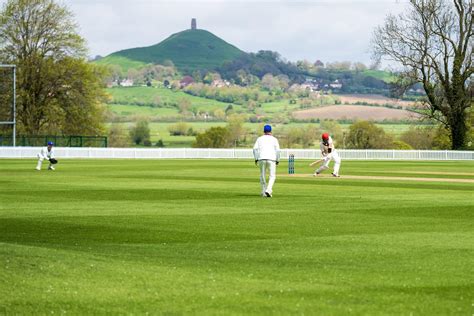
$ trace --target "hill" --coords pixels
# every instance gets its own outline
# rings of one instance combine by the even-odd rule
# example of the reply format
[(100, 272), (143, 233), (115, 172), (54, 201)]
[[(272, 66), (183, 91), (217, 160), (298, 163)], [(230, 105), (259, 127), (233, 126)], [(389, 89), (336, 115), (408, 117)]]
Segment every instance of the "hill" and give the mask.
[(96, 62), (105, 65), (119, 65), (125, 71), (131, 68), (138, 68), (147, 64), (153, 64), (162, 63), (167, 60), (171, 60), (180, 71), (184, 73), (189, 73), (197, 69), (203, 69), (212, 70), (222, 65), (226, 62), (231, 61), (245, 53), (236, 47), (230, 44), (211, 33), (205, 30), (195, 29), (197, 30), (186, 30), (172, 35), (163, 41), (153, 46), (128, 49), (116, 52)]

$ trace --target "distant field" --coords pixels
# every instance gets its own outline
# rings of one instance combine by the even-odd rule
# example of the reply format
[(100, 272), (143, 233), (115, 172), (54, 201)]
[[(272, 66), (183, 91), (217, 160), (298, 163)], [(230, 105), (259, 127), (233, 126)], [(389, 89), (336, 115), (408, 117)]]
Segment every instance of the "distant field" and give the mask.
[(343, 104), (347, 103), (350, 104), (355, 104), (358, 102), (362, 102), (370, 104), (384, 105), (386, 104), (398, 106), (402, 106), (404, 108), (408, 107), (412, 107), (415, 103), (410, 101), (405, 101), (397, 99), (391, 98), (386, 97), (382, 95), (372, 95), (349, 94), (345, 95), (336, 95)]
[(260, 197), (259, 173), (252, 160), (82, 160), (61, 159), (55, 172), (33, 170), (37, 161), (30, 159), (0, 160), (0, 315), (144, 315), (148, 314), (181, 315), (471, 315), (473, 308), (474, 209), (473, 190), (474, 162), (416, 162), (342, 161), (341, 178), (336, 179), (325, 175), (313, 179), (307, 160), (296, 161), (296, 177), (288, 176), (286, 161), (279, 165), (273, 200)]
[[(177, 123), (169, 123), (151, 122), (149, 124), (151, 132), (151, 140), (154, 145), (161, 138), (164, 142), (166, 147), (191, 147), (195, 139), (195, 136), (170, 136), (169, 134), (168, 127)], [(397, 137), (409, 129), (410, 125), (406, 124), (375, 124), (382, 128), (387, 132)], [(186, 124), (194, 130), (200, 133), (212, 127), (219, 126), (223, 127), (227, 124), (224, 122), (211, 122), (207, 123), (203, 122), (187, 122)], [(272, 124), (277, 135), (282, 130), (290, 129), (295, 127), (302, 128), (309, 126), (315, 126), (319, 127), (319, 123), (292, 123), (288, 124)], [(260, 134), (263, 123), (245, 123), (244, 126), (247, 131), (256, 135)], [(117, 124), (127, 131), (134, 123), (115, 123)], [(350, 124), (341, 124), (343, 131), (348, 131)], [(247, 139), (251, 143), (254, 139)]]
[(377, 107), (354, 105), (337, 105), (333, 106), (328, 106), (304, 110), (294, 112), (293, 115), (296, 119), (306, 120), (311, 119), (332, 119), (336, 120), (349, 119), (372, 120), (380, 121), (387, 120), (414, 120), (420, 117), (416, 114), (405, 110), (394, 109), (382, 107)]
[[(180, 91), (174, 91), (164, 88), (136, 87), (124, 88), (123, 87), (107, 89), (112, 98), (112, 103), (107, 105), (110, 110), (122, 120), (128, 123), (119, 123), (127, 131), (136, 119), (140, 117), (147, 118), (151, 120), (172, 120), (181, 121), (181, 115), (176, 107), (170, 104), (176, 104), (184, 99), (200, 111), (206, 111), (210, 112), (216, 109), (226, 110), (228, 103), (192, 96)], [(404, 120), (413, 116), (412, 112), (373, 106), (354, 106), (340, 105), (301, 110), (299, 104), (290, 104), (287, 99), (268, 103), (263, 103), (261, 108), (256, 110), (270, 117), (285, 116), (287, 112), (292, 112), (297, 119), (352, 119), (356, 118), (363, 119), (382, 120), (386, 118), (390, 120)], [(160, 139), (164, 141), (166, 147), (190, 147), (195, 140), (195, 136), (169, 136), (168, 126), (176, 123), (164, 123), (150, 122), (151, 134), (151, 140), (154, 145)], [(373, 103), (385, 104), (388, 99), (382, 96), (370, 95), (361, 96), (357, 95), (348, 95), (338, 96), (334, 95), (333, 98), (344, 98), (349, 102), (365, 102), (369, 100)], [(186, 124), (197, 132), (203, 132), (207, 129), (214, 126), (225, 126), (225, 122), (192, 122)], [(410, 125), (406, 124), (379, 124), (385, 131), (398, 136), (408, 129)], [(272, 124), (278, 130), (307, 126), (309, 123)], [(260, 133), (262, 123), (245, 123), (246, 129), (252, 133)], [(135, 105), (140, 102), (151, 105), (155, 103), (168, 104), (164, 106)], [(349, 124), (341, 124), (344, 130), (348, 130)], [(241, 110), (241, 106), (233, 105), (234, 110)], [(329, 97), (328, 102), (334, 101)]]
[(107, 107), (115, 114), (121, 117), (126, 117), (131, 121), (139, 117), (152, 118), (156, 117), (165, 118), (171, 117), (169, 118), (179, 117), (179, 112), (177, 108), (162, 108), (146, 106), (129, 105), (115, 104), (108, 104)]
[(106, 90), (110, 95), (112, 99), (111, 104), (117, 104), (134, 105), (138, 106), (137, 103), (152, 104), (164, 104), (164, 106), (172, 107), (172, 104), (178, 104), (182, 100), (190, 101), (191, 107), (196, 107), (201, 110), (211, 111), (218, 108), (225, 109), (228, 105), (228, 103), (221, 102), (209, 99), (192, 96), (181, 91), (173, 91), (169, 89), (161, 87), (119, 87), (115, 88), (110, 88)]

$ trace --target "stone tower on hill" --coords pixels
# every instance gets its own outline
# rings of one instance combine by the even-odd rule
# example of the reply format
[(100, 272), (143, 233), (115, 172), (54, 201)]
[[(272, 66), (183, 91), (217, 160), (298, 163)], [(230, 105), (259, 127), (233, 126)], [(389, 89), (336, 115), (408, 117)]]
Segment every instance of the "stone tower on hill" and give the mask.
[(197, 22), (196, 18), (192, 18), (191, 24), (191, 28), (192, 30), (196, 30), (197, 28)]

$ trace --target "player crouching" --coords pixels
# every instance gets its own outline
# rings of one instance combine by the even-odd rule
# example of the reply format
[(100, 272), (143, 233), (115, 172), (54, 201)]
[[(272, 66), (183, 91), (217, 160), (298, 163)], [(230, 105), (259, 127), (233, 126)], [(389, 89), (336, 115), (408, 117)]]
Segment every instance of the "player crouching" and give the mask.
[(320, 147), (323, 158), (323, 163), (320, 168), (315, 171), (314, 176), (319, 175), (323, 171), (329, 169), (329, 164), (332, 159), (335, 163), (332, 175), (335, 177), (339, 177), (339, 172), (341, 160), (336, 150), (332, 139), (327, 132), (322, 135), (322, 140), (320, 144)]
[(37, 155), (38, 159), (36, 170), (40, 171), (41, 169), (42, 164), (43, 160), (48, 160), (49, 162), (48, 170), (54, 170), (56, 169), (52, 166), (58, 162), (55, 158), (54, 152), (53, 148), (54, 144), (53, 142), (47, 142), (47, 147), (43, 147), (40, 153)]

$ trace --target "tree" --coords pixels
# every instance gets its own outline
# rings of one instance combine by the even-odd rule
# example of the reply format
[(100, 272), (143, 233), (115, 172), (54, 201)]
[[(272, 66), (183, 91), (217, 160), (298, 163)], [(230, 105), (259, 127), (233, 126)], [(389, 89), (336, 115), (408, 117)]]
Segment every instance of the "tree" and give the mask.
[(191, 107), (191, 103), (188, 98), (182, 98), (178, 100), (178, 105), (179, 113), (180, 113), (184, 116), (186, 116), (188, 114)]
[(440, 126), (436, 127), (437, 126), (416, 127), (412, 126), (408, 130), (401, 134), (400, 140), (406, 143), (415, 149), (446, 149), (450, 147), (446, 145), (447, 132), (445, 129)]
[(367, 70), (367, 66), (364, 63), (360, 62), (356, 62), (352, 64), (352, 66), (353, 70), (357, 72), (361, 72)]
[(352, 63), (349, 61), (343, 61), (339, 62), (335, 61), (337, 62), (328, 63), (326, 64), (326, 68), (332, 70), (342, 71), (347, 70), (345, 71), (350, 70)]
[(383, 25), (375, 29), (373, 40), (375, 57), (381, 57), (386, 56), (402, 65), (403, 71), (399, 77), (399, 82), (402, 87), (407, 88), (417, 82), (421, 82), (427, 96), (426, 106), (428, 111), (424, 114), (439, 121), (449, 130), (453, 149), (462, 148), (465, 142), (467, 130), (467, 110), (471, 105), (471, 97), (468, 91), (468, 83), (474, 71), (472, 63), (473, 37), (473, 2), (469, 0), (410, 0), (409, 10), (396, 16), (390, 14)]
[(130, 129), (130, 136), (132, 140), (136, 145), (143, 144), (150, 141), (150, 129), (147, 121), (145, 120), (141, 120), (137, 121), (136, 125)]
[(19, 131), (32, 135), (51, 133), (96, 135), (104, 131), (102, 123), (103, 109), (100, 105), (104, 95), (102, 87), (104, 83), (105, 71), (97, 66), (87, 63), (85, 43), (84, 39), (78, 35), (77, 28), (70, 11), (63, 5), (51, 0), (8, 0), (0, 12), (0, 58), (3, 62), (16, 64), (18, 68), (17, 77), (17, 106)]
[(343, 139), (343, 132), (342, 128), (338, 122), (334, 120), (324, 120), (320, 122), (320, 127), (324, 132), (328, 132), (331, 136), (334, 141), (340, 143), (342, 143)]
[(392, 147), (393, 139), (388, 135), (386, 135), (385, 131), (381, 128), (376, 126), (374, 123), (366, 121), (358, 121), (350, 126), (347, 140), (349, 148), (358, 149), (386, 149)]
[(229, 147), (229, 133), (227, 129), (223, 127), (212, 127), (203, 133), (197, 134), (196, 140), (193, 144), (193, 147), (198, 148), (222, 148)]
[(123, 128), (116, 124), (112, 124), (112, 125), (109, 130), (108, 137), (108, 147), (113, 147), (117, 148), (126, 147), (129, 145), (129, 140), (125, 133), (125, 131)]
[(168, 130), (171, 136), (184, 136), (188, 135), (189, 129), (190, 131), (190, 127), (187, 123), (183, 122), (178, 122), (178, 123), (171, 125), (168, 128)]
[(226, 126), (228, 133), (229, 143), (236, 144), (237, 144), (242, 140), (242, 136), (245, 134), (245, 130), (243, 125), (246, 119), (246, 116), (242, 114), (231, 114), (227, 119), (227, 126)]

